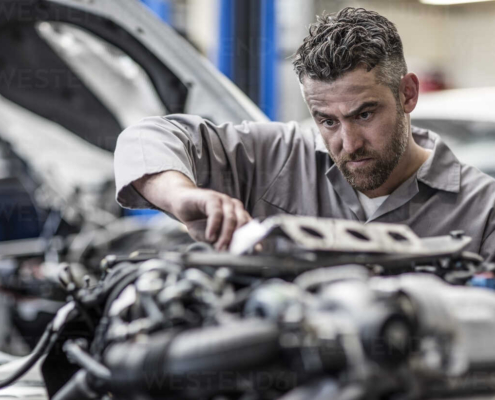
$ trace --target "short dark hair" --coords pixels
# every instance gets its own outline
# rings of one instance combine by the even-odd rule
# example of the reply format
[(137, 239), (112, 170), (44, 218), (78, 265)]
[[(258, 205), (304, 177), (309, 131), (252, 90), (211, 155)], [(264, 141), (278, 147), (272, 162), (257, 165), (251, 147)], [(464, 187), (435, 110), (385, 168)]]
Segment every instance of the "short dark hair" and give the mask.
[(378, 66), (377, 71), (377, 78), (380, 83), (388, 85), (398, 100), (400, 80), (407, 72), (407, 67), (404, 56), (402, 42), (394, 24), (376, 12), (358, 8), (348, 7), (335, 14), (327, 14), (317, 17), (317, 22), (312, 24), (309, 29), (309, 33), (295, 54), (294, 68), (301, 82), (306, 76), (316, 80), (333, 81), (361, 65), (365, 65), (368, 71)]

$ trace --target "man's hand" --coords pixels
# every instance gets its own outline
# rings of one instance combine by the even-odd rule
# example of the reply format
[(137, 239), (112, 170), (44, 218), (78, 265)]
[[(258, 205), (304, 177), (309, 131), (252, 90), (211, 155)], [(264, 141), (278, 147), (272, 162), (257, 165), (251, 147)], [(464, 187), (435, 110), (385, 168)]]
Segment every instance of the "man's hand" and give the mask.
[(230, 243), (234, 231), (251, 220), (251, 218), (244, 208), (241, 202), (226, 195), (210, 190), (194, 188), (185, 188), (177, 191), (174, 196), (177, 200), (173, 207), (172, 212), (178, 219), (186, 225), (192, 237), (197, 240), (215, 243), (216, 250), (226, 250)]
[(171, 213), (186, 225), (191, 236), (196, 240), (214, 243), (217, 250), (226, 250), (230, 243), (234, 231), (252, 219), (241, 202), (228, 196), (212, 190), (198, 188), (184, 175), (175, 171), (167, 171), (159, 174), (146, 176), (134, 182), (134, 186), (146, 199), (159, 208)]

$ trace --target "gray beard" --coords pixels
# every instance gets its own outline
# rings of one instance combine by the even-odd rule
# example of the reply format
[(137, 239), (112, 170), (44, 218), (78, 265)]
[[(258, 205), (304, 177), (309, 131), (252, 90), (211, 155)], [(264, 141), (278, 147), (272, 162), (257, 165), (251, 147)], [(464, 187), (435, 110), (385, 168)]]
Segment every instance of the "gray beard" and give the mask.
[(349, 170), (346, 162), (340, 162), (336, 161), (337, 166), (346, 179), (353, 188), (362, 192), (374, 190), (378, 188), (384, 184), (398, 164), (408, 145), (408, 133), (407, 126), (404, 120), (404, 114), (402, 110), (397, 115), (397, 122), (390, 142), (383, 154), (372, 154), (363, 148), (352, 154), (352, 159), (364, 158), (369, 155), (374, 156), (373, 165), (358, 172)]

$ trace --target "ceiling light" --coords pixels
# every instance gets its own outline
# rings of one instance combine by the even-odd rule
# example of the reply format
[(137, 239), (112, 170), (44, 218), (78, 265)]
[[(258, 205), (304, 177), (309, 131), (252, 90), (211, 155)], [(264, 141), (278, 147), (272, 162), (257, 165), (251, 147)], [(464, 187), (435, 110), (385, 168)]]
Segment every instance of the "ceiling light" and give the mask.
[(492, 0), (420, 0), (420, 2), (424, 4), (435, 5), (450, 5), (461, 4), (474, 3), (481, 2), (494, 1)]

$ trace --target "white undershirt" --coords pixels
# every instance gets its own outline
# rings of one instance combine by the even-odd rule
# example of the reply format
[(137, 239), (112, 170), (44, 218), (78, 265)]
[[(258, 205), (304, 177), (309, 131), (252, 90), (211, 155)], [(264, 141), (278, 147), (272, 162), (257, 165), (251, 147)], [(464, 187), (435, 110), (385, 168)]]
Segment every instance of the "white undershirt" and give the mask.
[(384, 202), (389, 196), (389, 195), (382, 196), (374, 198), (370, 198), (365, 195), (359, 191), (356, 190), (359, 200), (365, 212), (366, 217), (367, 221)]

